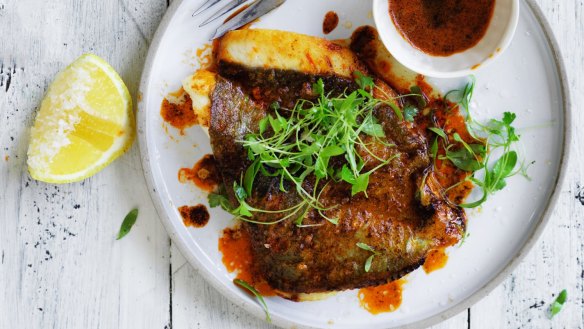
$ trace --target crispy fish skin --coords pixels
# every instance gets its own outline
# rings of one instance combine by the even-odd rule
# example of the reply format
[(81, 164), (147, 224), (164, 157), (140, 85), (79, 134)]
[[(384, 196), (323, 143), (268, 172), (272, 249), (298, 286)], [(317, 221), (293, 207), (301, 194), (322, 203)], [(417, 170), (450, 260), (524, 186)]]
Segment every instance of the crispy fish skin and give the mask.
[[(391, 163), (371, 175), (367, 198), (362, 193), (352, 197), (349, 184), (330, 182), (323, 192), (322, 200), (325, 205), (337, 207), (326, 212), (327, 216), (338, 218), (338, 226), (330, 223), (315, 211), (309, 211), (302, 223), (321, 225), (298, 228), (291, 219), (272, 225), (243, 224), (252, 238), (254, 261), (259, 264), (260, 272), (274, 289), (291, 294), (310, 293), (341, 290), (382, 284), (399, 278), (420, 266), (431, 249), (449, 244), (461, 238), (466, 222), (464, 212), (443, 200), (431, 179), (431, 163), (428, 153), (428, 141), (412, 124), (398, 119), (391, 107), (381, 106), (374, 113), (383, 126), (387, 142), (396, 146), (374, 145), (376, 155), (386, 158), (398, 155)], [(292, 105), (296, 99), (315, 97), (310, 84), (319, 78), (326, 79), (324, 87), (336, 94), (357, 88), (348, 72), (339, 69), (338, 76), (333, 69), (316, 75), (314, 70), (302, 71), (305, 66), (281, 66), (285, 69), (271, 67), (272, 63), (281, 63), (288, 60), (256, 62), (251, 66), (232, 61), (233, 57), (219, 56), (219, 76), (211, 97), (210, 133), (212, 147), (226, 186), (230, 187), (240, 178), (249, 164), (246, 151), (237, 141), (258, 130), (258, 122), (271, 111), (268, 105), (275, 101)], [(254, 192), (248, 203), (258, 208), (273, 210), (287, 208), (298, 203), (301, 198), (294, 192), (283, 193), (279, 189), (279, 179), (258, 175), (254, 184)], [(258, 42), (252, 31), (238, 36), (237, 43), (251, 43), (242, 49), (253, 49)], [(358, 242), (369, 245), (378, 252), (368, 273), (363, 266), (372, 253), (356, 246)], [(253, 219), (268, 223), (280, 217), (271, 215), (262, 215)], [(230, 49), (230, 33), (221, 42), (220, 48)], [(312, 181), (308, 178), (305, 188), (310, 191)], [(354, 54), (347, 57), (344, 62), (353, 62)], [(280, 32), (283, 40), (288, 37), (286, 32)], [(233, 192), (227, 188), (233, 202)]]

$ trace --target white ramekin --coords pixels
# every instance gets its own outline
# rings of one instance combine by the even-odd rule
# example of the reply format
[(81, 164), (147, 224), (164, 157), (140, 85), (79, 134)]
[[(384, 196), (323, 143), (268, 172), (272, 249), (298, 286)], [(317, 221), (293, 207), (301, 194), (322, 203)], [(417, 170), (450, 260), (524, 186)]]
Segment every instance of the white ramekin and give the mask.
[(493, 16), (485, 35), (474, 47), (447, 57), (433, 56), (425, 53), (415, 48), (407, 41), (403, 37), (397, 29), (389, 14), (389, 0), (373, 0), (373, 12), (376, 25), (380, 35), (381, 39), (391, 54), (402, 64), (413, 71), (427, 76), (441, 78), (453, 78), (472, 74), (501, 55), (511, 42), (517, 26), (519, 17), (519, 0), (496, 0)]

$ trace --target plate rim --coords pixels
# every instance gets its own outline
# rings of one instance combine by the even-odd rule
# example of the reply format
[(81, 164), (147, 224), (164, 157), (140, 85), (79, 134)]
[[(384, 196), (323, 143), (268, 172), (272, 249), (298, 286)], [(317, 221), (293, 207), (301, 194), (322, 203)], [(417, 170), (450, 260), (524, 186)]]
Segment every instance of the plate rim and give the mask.
[[(523, 0), (533, 13), (538, 23), (542, 28), (546, 40), (550, 46), (555, 66), (558, 72), (563, 113), (563, 125), (562, 148), (559, 166), (553, 185), (553, 190), (537, 223), (528, 236), (525, 242), (506, 265), (488, 282), (471, 295), (458, 303), (439, 313), (428, 318), (407, 324), (402, 328), (423, 328), (437, 324), (450, 318), (469, 308), (485, 297), (503, 282), (518, 266), (529, 253), (537, 242), (547, 226), (556, 207), (561, 191), (561, 187), (566, 180), (567, 168), (571, 154), (570, 143), (572, 139), (572, 115), (571, 98), (564, 60), (556, 38), (540, 6), (533, 0)], [(173, 16), (185, 0), (176, 0), (171, 3), (159, 25), (150, 44), (140, 79), (138, 94), (140, 99), (135, 106), (140, 155), (142, 170), (148, 189), (149, 195), (154, 205), (159, 218), (173, 242), (199, 275), (224, 297), (257, 318), (264, 320), (265, 316), (263, 309), (254, 302), (239, 297), (224, 286), (208, 271), (199, 271), (203, 266), (195, 256), (187, 252), (189, 248), (180, 237), (169, 216), (165, 211), (162, 200), (156, 189), (149, 156), (150, 148), (147, 141), (146, 108), (147, 99), (144, 92), (150, 80), (154, 59)], [(310, 328), (276, 315), (272, 318), (273, 324), (283, 327), (290, 326), (305, 328)]]

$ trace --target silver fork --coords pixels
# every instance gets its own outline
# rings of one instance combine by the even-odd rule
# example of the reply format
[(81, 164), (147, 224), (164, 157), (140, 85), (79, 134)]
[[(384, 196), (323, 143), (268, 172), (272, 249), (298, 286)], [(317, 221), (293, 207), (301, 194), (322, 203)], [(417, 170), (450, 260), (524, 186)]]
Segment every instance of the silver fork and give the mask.
[[(238, 28), (264, 15), (282, 5), (287, 0), (255, 0), (250, 2), (249, 6), (236, 15), (228, 21), (219, 26), (212, 38), (213, 39), (217, 38), (223, 35), (227, 32)], [(214, 21), (250, 0), (230, 0), (227, 2), (224, 1), (225, 5), (200, 24), (199, 27), (206, 25)], [(221, 0), (208, 0), (191, 15), (194, 17), (206, 12), (223, 1)]]
[[(231, 0), (213, 14), (202, 23), (198, 26), (200, 27), (204, 26), (216, 20), (232, 10), (233, 10), (249, 0)], [(192, 16), (195, 17), (206, 12), (215, 6), (219, 4), (222, 0), (208, 0), (200, 6), (193, 14)]]

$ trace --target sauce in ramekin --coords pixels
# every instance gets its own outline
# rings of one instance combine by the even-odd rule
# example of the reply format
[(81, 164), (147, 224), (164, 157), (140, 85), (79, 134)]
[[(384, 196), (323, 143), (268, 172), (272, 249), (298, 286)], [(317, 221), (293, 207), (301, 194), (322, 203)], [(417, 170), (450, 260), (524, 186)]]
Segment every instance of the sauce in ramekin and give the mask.
[(389, 13), (395, 26), (405, 39), (414, 47), (425, 53), (435, 56), (448, 56), (464, 51), (473, 47), (484, 37), (492, 19), (496, 0), (389, 0)]

